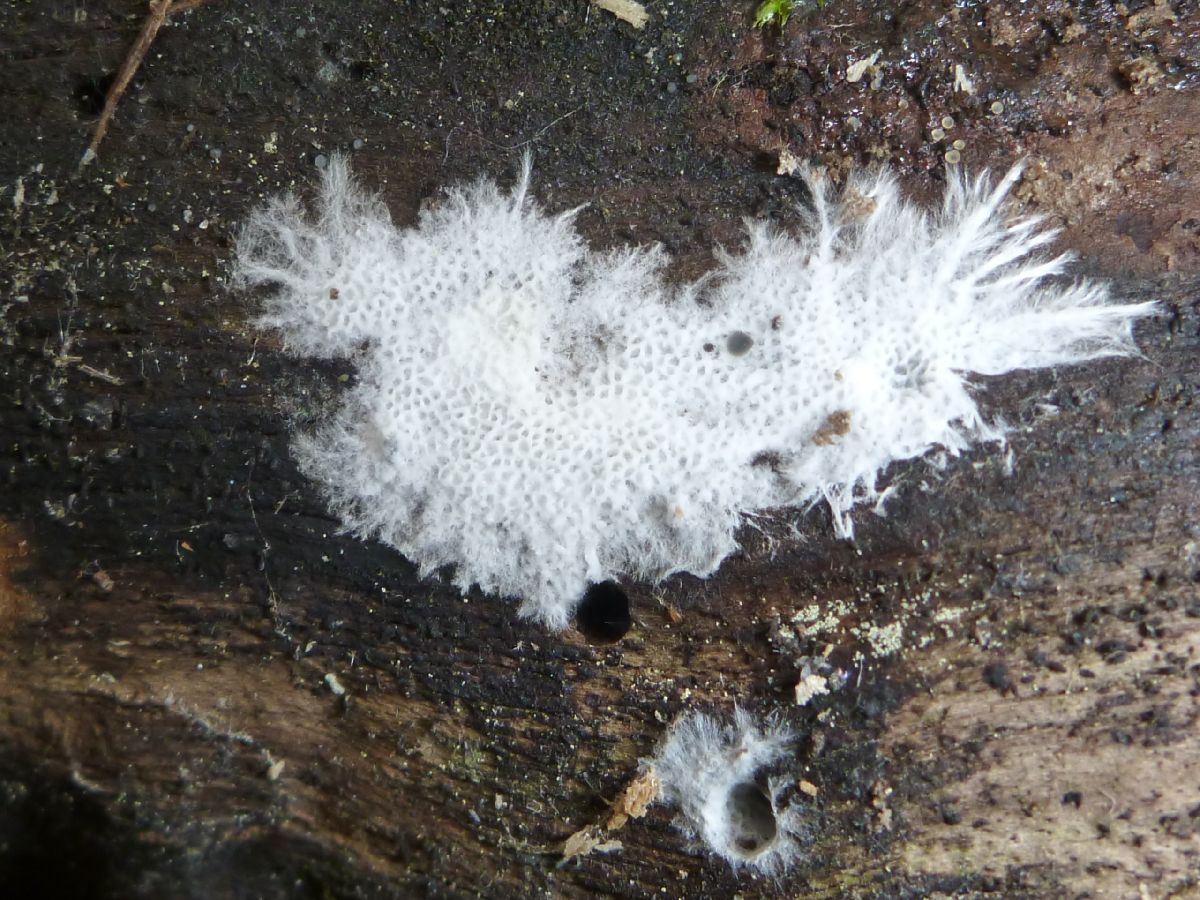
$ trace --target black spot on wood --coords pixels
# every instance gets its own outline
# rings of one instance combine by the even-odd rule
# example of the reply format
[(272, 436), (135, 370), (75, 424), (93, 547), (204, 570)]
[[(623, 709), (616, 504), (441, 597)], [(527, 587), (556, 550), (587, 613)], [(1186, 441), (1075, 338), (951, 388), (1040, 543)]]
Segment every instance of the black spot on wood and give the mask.
[(615, 642), (628, 632), (632, 624), (628, 598), (624, 591), (614, 582), (607, 581), (590, 586), (586, 592), (576, 614), (576, 627), (590, 640), (602, 642)]

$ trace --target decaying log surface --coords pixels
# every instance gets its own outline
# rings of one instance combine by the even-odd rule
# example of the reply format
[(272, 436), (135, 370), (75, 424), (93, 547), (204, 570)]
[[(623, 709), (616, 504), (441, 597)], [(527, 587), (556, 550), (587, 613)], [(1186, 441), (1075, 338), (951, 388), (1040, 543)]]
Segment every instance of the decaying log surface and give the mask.
[[(1194, 1), (1120, 5), (837, 3), (794, 16), (783, 33), (750, 29), (753, 3), (654, 4), (641, 32), (585, 3), (215, 2), (169, 21), (121, 104), (95, 165), (71, 179), (105, 89), (146, 12), (137, 0), (86, 3), (6, 4), (0, 16), (6, 122), (0, 133), (0, 879), (5, 896), (199, 897), (550, 896), (1190, 896), (1200, 873), (1200, 537), (1198, 225), (1200, 23)], [(836, 171), (877, 158), (896, 164), (915, 193), (932, 193), (951, 149), (971, 168), (1030, 158), (1019, 199), (1065, 227), (1062, 243), (1131, 298), (1160, 298), (1163, 313), (1138, 328), (1145, 357), (980, 384), (990, 412), (1013, 425), (1009, 447), (898, 466), (886, 519), (861, 511), (855, 545), (835, 541), (821, 511), (793, 515), (803, 539), (747, 534), (747, 552), (710, 580), (627, 586), (635, 626), (615, 644), (528, 627), (498, 600), (421, 581), (395, 552), (341, 535), (287, 455), (288, 434), (326, 411), (355, 374), (350, 364), (297, 362), (247, 328), (248, 302), (224, 288), (231, 234), (258, 197), (312, 185), (321, 158), (340, 148), (405, 222), (438, 186), (483, 172), (504, 177), (525, 145), (537, 154), (537, 196), (553, 210), (591, 201), (579, 222), (594, 243), (664, 241), (686, 275), (704, 269), (712, 242), (735, 243), (745, 214), (791, 223), (803, 190), (773, 169), (783, 149)], [(728, 713), (735, 703), (781, 716), (797, 731), (790, 795), (805, 809), (804, 859), (780, 882), (740, 874), (688, 847), (661, 806), (610, 835), (621, 846), (562, 862), (563, 840), (607, 811), (676, 714), (694, 708)], [(797, 707), (793, 689), (814, 657), (845, 674), (841, 689)], [(879, 60), (851, 82), (846, 69), (879, 50)]]

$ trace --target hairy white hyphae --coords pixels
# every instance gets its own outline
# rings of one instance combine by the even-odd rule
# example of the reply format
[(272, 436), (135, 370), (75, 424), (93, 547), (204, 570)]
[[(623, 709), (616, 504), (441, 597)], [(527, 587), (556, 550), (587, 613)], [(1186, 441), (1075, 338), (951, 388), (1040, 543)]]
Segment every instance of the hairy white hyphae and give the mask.
[(645, 763), (658, 777), (661, 799), (679, 809), (678, 824), (685, 834), (735, 867), (748, 866), (766, 874), (778, 874), (798, 856), (799, 811), (779, 803), (785, 780), (765, 778), (767, 771), (785, 757), (792, 734), (774, 725), (760, 726), (748, 712), (737, 709), (732, 724), (725, 724), (703, 713), (690, 713), (675, 722), (652, 760)]
[(412, 228), (394, 227), (382, 202), (361, 192), (338, 160), (328, 170), (317, 209), (308, 217), (294, 197), (273, 203), (250, 218), (238, 246), (236, 274), (243, 285), (273, 285), (260, 324), (278, 330), (296, 355), (353, 357), (361, 378), (332, 422), (296, 441), (296, 453), (349, 529), (394, 545), (427, 573), (452, 563), (455, 584), (522, 599), (521, 613), (561, 629), (588, 584), (623, 575), (657, 579), (681, 570), (705, 576), (736, 548), (735, 533), (747, 513), (827, 500), (840, 534), (851, 533), (850, 507), (878, 496), (878, 475), (891, 461), (919, 456), (936, 445), (954, 451), (1000, 432), (982, 420), (965, 374), (995, 374), (1130, 352), (1132, 323), (1153, 305), (1108, 305), (1104, 286), (1053, 282), (1066, 260), (1038, 256), (1053, 234), (1000, 208), (1016, 170), (993, 189), (986, 180), (951, 180), (941, 209), (929, 213), (900, 198), (895, 180), (885, 172), (858, 177), (835, 199), (821, 178), (809, 178), (814, 202), (807, 232), (795, 236), (753, 223), (741, 254), (721, 253), (716, 272), (696, 284), (667, 285), (658, 247), (592, 253), (573, 229), (573, 212), (547, 216), (528, 196), (529, 170), (510, 194), (485, 181), (453, 191)]

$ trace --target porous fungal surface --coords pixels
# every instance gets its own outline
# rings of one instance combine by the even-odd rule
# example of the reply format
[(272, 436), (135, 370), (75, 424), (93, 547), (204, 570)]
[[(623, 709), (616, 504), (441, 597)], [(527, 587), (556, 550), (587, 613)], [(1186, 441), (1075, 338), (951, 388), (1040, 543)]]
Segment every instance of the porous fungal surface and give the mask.
[(1132, 323), (1153, 305), (1109, 305), (1103, 285), (1058, 280), (1066, 259), (1038, 254), (1053, 235), (1001, 208), (1016, 171), (993, 188), (988, 180), (951, 178), (942, 207), (929, 213), (902, 198), (886, 171), (855, 177), (836, 198), (820, 177), (809, 177), (814, 201), (807, 230), (794, 236), (754, 223), (742, 253), (719, 254), (717, 269), (701, 282), (671, 287), (663, 278), (664, 254), (656, 247), (590, 252), (574, 229), (572, 212), (548, 216), (529, 196), (529, 167), (510, 193), (485, 180), (450, 192), (412, 228), (395, 228), (382, 204), (356, 187), (342, 161), (334, 160), (311, 216), (291, 197), (272, 203), (249, 219), (238, 246), (236, 273), (241, 284), (270, 286), (260, 324), (281, 333), (290, 351), (303, 356), (354, 358), (361, 378), (333, 420), (295, 441), (295, 453), (350, 530), (391, 543), (428, 573), (452, 563), (455, 585), (521, 599), (520, 612), (553, 628), (564, 627), (587, 584), (623, 575), (654, 580), (682, 570), (705, 576), (736, 548), (735, 532), (747, 512), (827, 501), (840, 534), (851, 533), (850, 507), (878, 496), (878, 475), (890, 462), (997, 436), (968, 391), (967, 373), (995, 374), (1130, 352)]

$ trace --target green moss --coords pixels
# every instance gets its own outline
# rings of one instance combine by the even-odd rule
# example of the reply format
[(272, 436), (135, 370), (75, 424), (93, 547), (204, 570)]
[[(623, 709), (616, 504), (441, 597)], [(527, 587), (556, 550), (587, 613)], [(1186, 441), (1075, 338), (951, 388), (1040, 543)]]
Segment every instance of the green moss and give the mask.
[[(805, 0), (764, 0), (755, 11), (754, 26), (762, 28), (773, 24), (782, 29), (792, 14)], [(818, 8), (823, 8), (828, 0), (814, 0)]]

